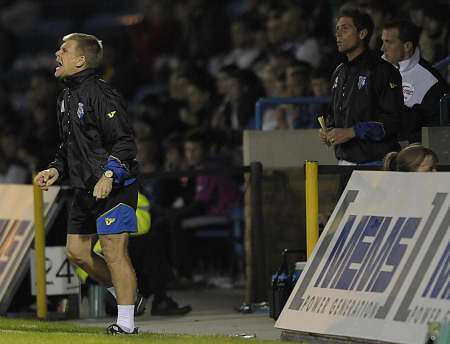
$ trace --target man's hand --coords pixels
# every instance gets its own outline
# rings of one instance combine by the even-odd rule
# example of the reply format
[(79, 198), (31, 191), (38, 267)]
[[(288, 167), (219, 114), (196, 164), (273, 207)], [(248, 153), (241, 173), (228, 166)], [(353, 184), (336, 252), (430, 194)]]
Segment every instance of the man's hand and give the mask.
[(103, 199), (107, 198), (111, 191), (112, 190), (113, 178), (109, 178), (103, 175), (98, 181), (95, 186), (94, 188), (93, 195), (96, 199), (96, 200)]
[(331, 143), (328, 138), (328, 132), (331, 130), (325, 130), (321, 128), (320, 130), (319, 128), (319, 138), (322, 143), (328, 145), (326, 146), (331, 146)]
[(57, 169), (55, 168), (50, 168), (39, 172), (36, 176), (34, 180), (34, 183), (39, 186), (42, 190), (47, 191), (49, 187), (55, 183), (59, 177), (59, 173)]
[(327, 138), (329, 142), (333, 145), (342, 144), (349, 141), (356, 136), (353, 128), (334, 128), (327, 132)]

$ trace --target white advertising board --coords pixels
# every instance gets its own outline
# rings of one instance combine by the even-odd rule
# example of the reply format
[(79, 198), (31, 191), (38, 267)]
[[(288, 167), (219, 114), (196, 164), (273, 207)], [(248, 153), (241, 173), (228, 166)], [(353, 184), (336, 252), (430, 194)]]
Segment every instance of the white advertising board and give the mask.
[(450, 315), (450, 173), (411, 173), (355, 171), (350, 180), (323, 232), (306, 267), (289, 298), (275, 326), (287, 330), (405, 344), (424, 344), (428, 322), (449, 321)]
[[(10, 287), (13, 279), (28, 257), (28, 251), (34, 238), (34, 206), (33, 185), (18, 185), (0, 184), (0, 313), (5, 312), (8, 305), (6, 295), (11, 293)], [(44, 216), (48, 215), (52, 205), (53, 204), (60, 189), (59, 187), (51, 187), (48, 191), (43, 193), (44, 209)]]
[[(46, 267), (46, 295), (53, 295), (78, 294), (80, 284), (74, 268), (69, 262), (65, 253), (65, 247), (59, 246), (54, 247), (46, 247), (45, 251)], [(36, 271), (35, 250), (31, 250), (30, 260), (31, 278), (31, 287), (32, 295), (36, 295)]]

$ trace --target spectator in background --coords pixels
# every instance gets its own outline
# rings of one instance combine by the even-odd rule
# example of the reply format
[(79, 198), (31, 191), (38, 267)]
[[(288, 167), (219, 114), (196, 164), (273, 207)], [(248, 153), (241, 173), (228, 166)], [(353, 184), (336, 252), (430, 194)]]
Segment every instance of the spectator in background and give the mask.
[(37, 106), (44, 107), (48, 111), (54, 114), (54, 105), (56, 101), (57, 97), (58, 88), (57, 84), (51, 74), (46, 70), (41, 69), (33, 73), (29, 84), (29, 88), (27, 94), (27, 103), (28, 110), (32, 109)]
[(2, 48), (0, 51), (0, 73), (8, 72), (13, 62), (16, 57), (16, 40), (13, 34), (5, 27), (0, 23), (0, 45)]
[[(312, 70), (311, 75), (311, 92), (314, 97), (329, 97), (331, 92), (331, 87), (329, 79), (330, 72), (324, 68), (320, 68)], [(317, 119), (318, 117), (327, 113), (328, 109), (328, 103), (312, 103), (307, 105), (308, 116), (310, 119), (311, 128), (318, 128), (319, 123)]]
[(172, 53), (176, 50), (176, 43), (180, 34), (179, 26), (172, 14), (174, 10), (173, 6), (170, 1), (158, 0), (142, 0), (140, 4), (140, 9), (143, 15), (139, 19), (139, 21), (130, 27), (130, 33), (132, 46), (137, 58), (137, 63), (140, 65), (138, 77), (139, 81), (148, 81), (154, 79), (154, 67), (157, 60), (161, 55)]
[[(164, 94), (158, 95), (152, 94), (148, 94), (141, 99), (137, 105), (134, 112), (139, 121), (144, 122), (151, 127), (152, 134), (158, 142), (163, 142), (171, 133), (176, 132), (182, 129), (182, 124), (179, 117), (179, 104)], [(137, 126), (136, 131), (140, 130)]]
[(128, 54), (124, 56), (129, 50), (129, 48), (125, 48), (123, 44), (119, 44), (115, 46), (104, 44), (104, 56), (101, 71), (102, 79), (106, 81), (122, 93), (126, 99), (131, 99), (137, 88), (136, 78), (131, 78), (130, 76), (138, 75), (142, 77), (141, 71), (137, 75), (135, 68), (135, 64), (132, 58), (130, 58)]
[(225, 11), (223, 2), (219, 1), (197, 0), (178, 0), (175, 5), (175, 13), (176, 19), (180, 28), (180, 35), (176, 38), (177, 44), (177, 54), (181, 59), (192, 60), (196, 60), (204, 66), (211, 57), (223, 52), (228, 48), (228, 30), (229, 26), (227, 21), (227, 17), (223, 15)]
[(8, 84), (0, 79), (0, 128), (4, 128), (5, 126), (12, 125), (20, 127), (20, 121), (16, 113), (13, 108), (11, 101), (11, 92)]
[[(275, 112), (275, 116), (277, 124), (276, 129), (290, 129), (313, 128), (317, 127), (315, 119), (311, 118), (307, 109), (309, 107), (305, 104), (285, 104), (276, 108)], [(286, 68), (285, 75), (285, 90), (284, 97), (293, 98), (302, 98), (310, 95), (310, 78), (311, 66), (304, 62), (297, 62)]]
[(424, 5), (423, 1), (419, 0), (415, 0), (411, 1), (410, 5), (407, 11), (410, 19), (413, 23), (416, 26), (421, 30), (423, 29), (424, 23), (425, 12)]
[[(58, 138), (57, 123), (54, 117), (55, 115), (54, 107), (57, 97), (57, 84), (48, 71), (40, 70), (32, 74), (27, 95), (27, 105), (22, 111), (21, 115), (24, 123), (22, 127), (23, 139), (24, 148), (29, 155), (27, 159), (35, 169), (40, 170), (46, 167), (49, 161), (53, 160), (54, 154), (54, 147), (58, 145), (59, 140)], [(41, 143), (36, 146), (36, 142)]]
[(30, 168), (23, 157), (24, 153), (19, 137), (17, 135), (17, 128), (8, 128), (2, 127), (0, 130), (0, 183), (13, 184), (24, 184), (30, 182), (31, 178)]
[(435, 4), (432, 6), (428, 6), (425, 8), (423, 29), (420, 36), (419, 43), (423, 58), (431, 63), (435, 63), (443, 59), (449, 55), (449, 33), (448, 20), (449, 6)]
[(223, 130), (230, 130), (241, 131), (250, 126), (254, 116), (255, 104), (259, 98), (264, 97), (264, 89), (261, 82), (254, 72), (248, 69), (242, 69), (230, 67), (226, 67), (221, 70), (222, 83), (217, 83), (224, 93), (222, 103), (214, 114), (212, 122), (212, 128)]
[(210, 75), (204, 69), (194, 68), (184, 76), (187, 87), (185, 97), (186, 95), (187, 110), (180, 113), (181, 120), (187, 131), (192, 129), (199, 128), (205, 129), (210, 126), (211, 118), (214, 111), (216, 100), (214, 82)]
[(211, 59), (209, 68), (214, 76), (220, 68), (220, 67), (230, 65), (235, 65), (242, 69), (250, 68), (258, 57), (261, 55), (262, 51), (257, 42), (257, 33), (261, 26), (258, 20), (249, 13), (245, 13), (234, 20), (231, 25), (230, 35), (231, 37), (231, 50), (226, 53), (225, 55)]
[(430, 149), (425, 147), (420, 144), (414, 143), (405, 147), (399, 152), (391, 152), (385, 155), (383, 169), (386, 171), (411, 172), (435, 172), (438, 164), (438, 158), (435, 152)]
[(290, 6), (282, 14), (281, 20), (284, 32), (284, 36), (285, 42), (282, 47), (283, 50), (291, 51), (298, 60), (307, 62), (313, 66), (316, 67), (321, 63), (321, 52), (316, 38), (312, 37), (308, 30), (306, 14), (304, 12), (299, 6)]
[(285, 42), (285, 32), (282, 19), (283, 14), (285, 7), (281, 5), (273, 5), (270, 9), (268, 13), (266, 18), (265, 23), (268, 45), (269, 50), (280, 50), (282, 46)]
[(396, 13), (395, 8), (389, 0), (370, 0), (366, 6), (363, 6), (364, 11), (368, 13), (371, 17), (374, 23), (374, 31), (371, 37), (370, 41), (369, 46), (372, 50), (379, 51), (381, 47), (382, 43), (381, 34), (382, 36), (382, 29), (385, 23), (395, 17)]
[(421, 128), (425, 126), (439, 126), (439, 100), (448, 90), (448, 86), (438, 71), (433, 68), (428, 62), (421, 57), (421, 52), (418, 46), (419, 36), (419, 30), (412, 22), (404, 20), (399, 20), (388, 23), (384, 26), (382, 34), (384, 58), (398, 68), (402, 77), (402, 84), (405, 109), (404, 118), (402, 122), (401, 133), (399, 139), (408, 141), (410, 143), (421, 141)]
[[(171, 255), (173, 259), (173, 263), (180, 276), (190, 279), (192, 275), (194, 256), (198, 251), (202, 251), (202, 247), (194, 247), (195, 243), (192, 235), (195, 228), (190, 231), (182, 228), (181, 222), (188, 218), (211, 216), (219, 216), (226, 217), (230, 215), (232, 207), (236, 206), (240, 198), (239, 186), (232, 178), (222, 175), (201, 175), (194, 177), (181, 177), (178, 182), (179, 188), (178, 192), (172, 194), (172, 208), (166, 209), (159, 209), (161, 215), (156, 226), (161, 226), (169, 230), (170, 236)], [(229, 167), (229, 162), (208, 155), (212, 142), (206, 135), (207, 131), (196, 130), (186, 135), (184, 143), (184, 156), (187, 169), (224, 168)]]
[(337, 18), (336, 31), (336, 39), (339, 52), (346, 56), (346, 61), (337, 67), (332, 77), (332, 88), (330, 112), (327, 117), (328, 130), (320, 129), (319, 134), (321, 141), (334, 147), (336, 157), (341, 165), (370, 164), (381, 165), (384, 155), (389, 152), (398, 149), (397, 137), (400, 125), (401, 114), (403, 110), (403, 100), (400, 73), (389, 63), (381, 59), (368, 49), (369, 43), (373, 28), (373, 23), (369, 15), (357, 10), (347, 10), (340, 13)]
[(259, 98), (264, 97), (264, 89), (259, 79), (254, 72), (248, 69), (243, 70), (236, 67), (229, 66), (221, 69), (221, 81), (217, 83), (221, 90), (220, 92), (224, 92), (222, 102), (214, 113), (211, 123), (211, 128), (215, 130), (221, 147), (229, 155), (242, 144), (242, 131), (253, 126), (255, 104)]
[(20, 0), (16, 1), (9, 1), (8, 6), (3, 7), (0, 14), (0, 20), (4, 26), (10, 29), (15, 35), (19, 35), (33, 29), (37, 23), (41, 16), (42, 12), (41, 8), (42, 4), (39, 2), (27, 0)]

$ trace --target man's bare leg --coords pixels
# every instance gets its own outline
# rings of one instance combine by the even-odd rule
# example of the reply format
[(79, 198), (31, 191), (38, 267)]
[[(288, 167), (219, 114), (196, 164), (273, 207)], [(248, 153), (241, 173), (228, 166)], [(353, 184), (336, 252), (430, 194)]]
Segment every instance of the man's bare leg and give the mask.
[(93, 246), (98, 238), (96, 234), (83, 235), (75, 234), (67, 234), (66, 251), (69, 261), (86, 271), (90, 277), (106, 287), (111, 287), (112, 285), (111, 273), (104, 259), (103, 259), (93, 252)]
[(128, 254), (128, 233), (120, 233), (122, 234), (104, 235), (100, 235), (100, 241), (106, 262), (111, 274), (113, 284), (116, 294), (118, 313), (116, 324), (122, 329), (129, 333), (135, 333), (134, 318), (135, 298), (137, 284), (135, 272)]
[(100, 238), (102, 249), (106, 262), (111, 274), (112, 282), (116, 291), (117, 300), (117, 304), (130, 305), (134, 304), (137, 285), (135, 272), (128, 254), (128, 233), (120, 233), (122, 234), (106, 235), (101, 235)]

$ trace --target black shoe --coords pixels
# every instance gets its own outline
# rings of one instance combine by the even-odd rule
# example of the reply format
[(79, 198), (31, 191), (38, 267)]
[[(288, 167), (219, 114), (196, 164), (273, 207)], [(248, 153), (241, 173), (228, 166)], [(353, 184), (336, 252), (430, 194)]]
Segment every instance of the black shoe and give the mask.
[(189, 304), (180, 308), (177, 303), (170, 297), (167, 297), (163, 299), (156, 302), (153, 300), (152, 305), (151, 316), (165, 316), (180, 315), (184, 315), (191, 312), (192, 308)]
[(143, 295), (138, 292), (136, 296), (135, 306), (134, 311), (134, 315), (137, 316), (143, 315), (145, 312), (147, 300)]
[(119, 325), (115, 324), (111, 324), (113, 325), (108, 326), (106, 330), (106, 333), (112, 335), (123, 335), (121, 334), (129, 335), (138, 334), (138, 328), (134, 328), (133, 332), (128, 332), (122, 329)]

